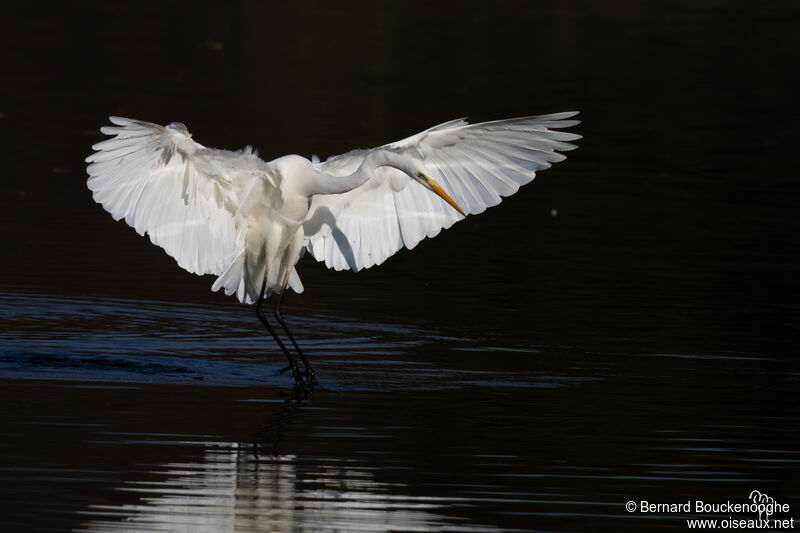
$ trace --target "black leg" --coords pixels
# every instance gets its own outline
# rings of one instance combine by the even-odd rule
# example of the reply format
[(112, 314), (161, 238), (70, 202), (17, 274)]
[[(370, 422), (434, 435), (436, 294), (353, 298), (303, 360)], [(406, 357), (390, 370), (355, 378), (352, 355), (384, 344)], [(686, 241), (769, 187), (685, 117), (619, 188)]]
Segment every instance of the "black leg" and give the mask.
[(318, 384), (312, 367), (303, 353), (290, 330), (282, 317), (280, 310), (282, 304), (283, 298), (287, 288), (290, 270), (287, 272), (283, 282), (281, 291), (278, 298), (278, 301), (274, 309), (274, 316), (288, 336), (302, 361), (306, 372), (307, 380), (313, 384)]
[(272, 336), (283, 352), (287, 359), (296, 383), (298, 384), (302, 383), (302, 380), (299, 369), (292, 358), (290, 353), (275, 331), (261, 311), (266, 289), (266, 275), (265, 275), (260, 294), (256, 307), (256, 315)]
[(316, 383), (315, 374), (312, 367), (303, 353), (293, 336), (285, 321), (284, 321), (280, 312), (280, 306), (282, 301), (283, 291), (279, 297), (278, 303), (274, 311), (274, 316), (288, 336), (302, 361), (306, 372), (307, 378), (311, 383)]

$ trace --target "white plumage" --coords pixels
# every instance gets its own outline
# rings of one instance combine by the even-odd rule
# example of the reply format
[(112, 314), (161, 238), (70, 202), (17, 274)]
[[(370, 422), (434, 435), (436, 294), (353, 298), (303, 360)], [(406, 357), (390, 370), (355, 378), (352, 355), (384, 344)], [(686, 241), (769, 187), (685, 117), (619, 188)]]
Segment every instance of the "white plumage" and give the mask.
[(117, 117), (100, 130), (113, 138), (95, 144), (88, 160), (89, 185), (95, 199), (117, 220), (123, 219), (141, 235), (146, 233), (188, 272), (218, 275), (212, 289), (222, 288), (248, 304), (257, 301), (265, 275), (267, 291), (281, 291), (285, 284), (300, 293), (303, 289), (294, 267), (304, 248), (330, 268), (358, 270), (379, 264), (403, 247), (411, 248), (463, 218), (456, 205), (466, 214), (478, 214), (531, 181), (536, 173), (565, 158), (560, 152), (571, 150), (579, 135), (558, 130), (578, 124), (571, 112), (473, 124), (460, 120), (444, 123), (398, 142), (333, 157), (322, 163), (290, 155), (266, 163), (249, 148), (236, 152), (207, 148), (195, 142), (183, 124), (159, 125)]
[[(463, 119), (448, 122), (378, 149), (388, 150), (407, 158), (420, 160), (429, 175), (439, 182), (466, 214), (477, 214), (495, 205), (533, 179), (536, 172), (566, 158), (559, 151), (573, 150), (576, 146), (567, 142), (579, 139), (580, 135), (553, 130), (577, 125), (578, 120), (566, 120), (577, 113), (556, 114), (481, 123), (470, 125)], [(313, 256), (330, 268), (357, 270), (379, 264), (404, 246), (412, 250), (425, 237), (433, 237), (463, 217), (427, 190), (423, 184), (393, 167), (383, 167), (373, 178), (359, 188), (337, 195), (318, 195), (313, 197), (308, 218), (304, 225), (306, 245)], [(333, 157), (318, 167), (336, 176), (352, 173), (371, 151), (364, 150)], [(335, 224), (318, 225), (318, 220), (335, 220)]]

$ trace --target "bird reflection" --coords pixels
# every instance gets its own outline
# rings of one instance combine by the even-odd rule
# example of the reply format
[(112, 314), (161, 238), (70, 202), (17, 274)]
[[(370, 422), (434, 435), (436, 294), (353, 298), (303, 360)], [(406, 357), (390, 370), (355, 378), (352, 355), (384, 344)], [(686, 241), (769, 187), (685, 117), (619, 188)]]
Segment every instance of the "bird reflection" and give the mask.
[(352, 460), (308, 457), (303, 458), (292, 454), (261, 455), (252, 452), (252, 446), (235, 443), (205, 443), (202, 461), (192, 463), (168, 463), (156, 472), (164, 477), (164, 481), (126, 482), (119, 490), (139, 496), (139, 502), (119, 505), (93, 505), (85, 513), (93, 518), (80, 530), (85, 532), (124, 531), (191, 531), (195, 532), (322, 531), (358, 530), (379, 532), (396, 530), (433, 531), (493, 531), (497, 528), (465, 524), (441, 513), (455, 503), (468, 504), (470, 499), (441, 498), (409, 495), (405, 486), (380, 482), (374, 479), (374, 470), (355, 464)]
[(430, 531), (494, 531), (493, 527), (465, 525), (462, 521), (441, 512), (456, 503), (469, 505), (471, 498), (441, 498), (411, 495), (404, 484), (382, 482), (375, 479), (376, 467), (365, 465), (350, 457), (340, 458), (325, 455), (315, 456), (281, 452), (287, 444), (285, 433), (304, 413), (309, 405), (308, 398), (298, 399), (295, 393), (280, 404), (250, 443), (222, 442), (197, 442), (203, 449), (202, 458), (195, 462), (175, 462), (166, 464), (152, 473), (161, 477), (161, 481), (128, 481), (117, 489), (139, 501), (117, 505), (92, 505), (85, 514), (93, 518), (80, 530), (85, 532), (156, 531), (231, 532), (333, 531), (352, 530), (379, 532), (399, 530)]
[(254, 456), (258, 460), (260, 449), (266, 453), (274, 455), (278, 455), (278, 445), (283, 439), (284, 432), (304, 406), (306, 406), (311, 399), (314, 388), (297, 385), (293, 389), (291, 395), (275, 412), (269, 421), (255, 436), (255, 441), (252, 446)]

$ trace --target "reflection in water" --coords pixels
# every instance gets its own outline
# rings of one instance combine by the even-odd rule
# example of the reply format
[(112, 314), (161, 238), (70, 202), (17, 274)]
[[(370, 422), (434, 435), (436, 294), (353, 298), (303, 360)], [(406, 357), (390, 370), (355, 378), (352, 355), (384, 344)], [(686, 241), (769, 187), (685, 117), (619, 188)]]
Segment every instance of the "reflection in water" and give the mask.
[[(261, 386), (210, 386), (134, 383), (115, 385), (61, 381), (8, 380), (0, 383), (0, 428), (0, 478), (0, 504), (5, 530), (166, 531), (488, 531), (585, 531), (589, 522), (599, 531), (674, 530), (679, 520), (626, 513), (623, 502), (637, 498), (663, 502), (741, 497), (756, 488), (795, 505), (791, 492), (778, 482), (798, 469), (796, 377), (769, 378), (771, 409), (768, 418), (755, 406), (766, 389), (757, 371), (767, 363), (745, 359), (729, 360), (721, 367), (715, 359), (676, 357), (628, 357), (628, 376), (602, 376), (614, 370), (613, 356), (594, 355), (582, 365), (566, 354), (559, 358), (569, 379), (551, 387), (467, 386), (459, 390), (315, 390), (312, 402), (286, 401), (285, 390)], [(726, 384), (745, 374), (756, 384), (749, 396)], [(635, 375), (646, 367), (648, 376)]]
[(202, 461), (194, 463), (169, 463), (158, 469), (157, 474), (167, 477), (166, 481), (128, 482), (119, 490), (142, 494), (139, 504), (94, 505), (85, 513), (93, 518), (78, 531), (94, 532), (115, 531), (345, 531), (500, 531), (492, 527), (456, 523), (440, 511), (451, 505), (475, 505), (479, 500), (443, 498), (402, 494), (404, 487), (374, 480), (371, 470), (347, 460), (315, 458), (305, 461), (294, 455), (261, 456), (252, 445), (219, 442), (206, 444)]

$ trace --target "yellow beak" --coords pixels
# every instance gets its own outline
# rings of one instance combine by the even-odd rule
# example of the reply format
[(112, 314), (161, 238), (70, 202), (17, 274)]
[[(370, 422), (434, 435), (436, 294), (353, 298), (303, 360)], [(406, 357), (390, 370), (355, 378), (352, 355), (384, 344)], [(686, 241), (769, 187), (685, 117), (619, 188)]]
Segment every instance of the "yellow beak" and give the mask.
[(466, 217), (466, 215), (463, 211), (457, 204), (441, 187), (437, 182), (428, 176), (424, 174), (420, 173), (419, 176), (420, 178), (424, 179), (433, 192), (434, 192), (450, 205), (456, 210), (463, 216)]

